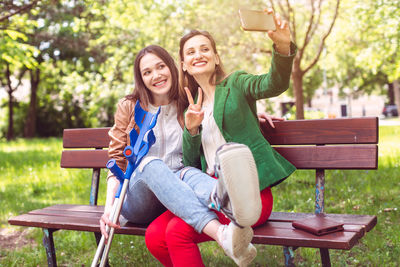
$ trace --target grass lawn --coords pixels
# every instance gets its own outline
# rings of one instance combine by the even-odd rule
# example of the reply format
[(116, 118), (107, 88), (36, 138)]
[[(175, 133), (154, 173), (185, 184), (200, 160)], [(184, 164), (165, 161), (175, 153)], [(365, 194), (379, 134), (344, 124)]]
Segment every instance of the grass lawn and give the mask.
[[(8, 225), (7, 221), (9, 217), (31, 210), (55, 204), (89, 204), (91, 170), (60, 169), (59, 163), (62, 146), (61, 139), (51, 138), (49, 139), (18, 140), (8, 143), (0, 140), (0, 266), (47, 266), (45, 251), (42, 245), (42, 231), (36, 228), (16, 227)], [(399, 177), (400, 153), (400, 126), (380, 126), (379, 171), (327, 171), (325, 204), (326, 212), (378, 215), (378, 225), (369, 233), (350, 251), (330, 250), (332, 266), (400, 266), (400, 181)], [(275, 211), (314, 212), (314, 173), (310, 171), (298, 171), (286, 181), (273, 189)], [(54, 235), (59, 266), (89, 266), (96, 249), (93, 234), (70, 231), (58, 231)], [(110, 254), (110, 263), (114, 266), (161, 266), (146, 249), (143, 237), (124, 236), (116, 235)], [(252, 266), (284, 266), (282, 247), (257, 245), (258, 255)], [(202, 254), (206, 266), (235, 266), (213, 241), (201, 245)], [(297, 266), (320, 266), (319, 250), (315, 249), (299, 248), (295, 253), (295, 262)], [(103, 172), (99, 203), (104, 203), (105, 191), (105, 172)]]

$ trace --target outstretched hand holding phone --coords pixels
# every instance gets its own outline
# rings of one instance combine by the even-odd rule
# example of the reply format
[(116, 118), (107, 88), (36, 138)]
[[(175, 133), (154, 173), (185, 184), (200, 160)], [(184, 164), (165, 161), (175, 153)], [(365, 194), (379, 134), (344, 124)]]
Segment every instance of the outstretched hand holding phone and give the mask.
[(249, 31), (260, 31), (267, 32), (269, 37), (274, 43), (276, 47), (277, 52), (284, 55), (290, 55), (290, 44), (291, 40), (289, 26), (285, 20), (281, 20), (280, 14), (275, 14), (272, 8), (268, 8), (263, 11), (239, 10), (242, 28)]
[(285, 55), (289, 55), (290, 53), (290, 46), (291, 40), (289, 26), (287, 21), (283, 20), (281, 20), (281, 18), (279, 14), (274, 14), (274, 10), (270, 8), (263, 11), (267, 12), (268, 14), (272, 14), (276, 25), (276, 31), (268, 31), (268, 35), (272, 41), (273, 41), (276, 46), (276, 49), (278, 53)]

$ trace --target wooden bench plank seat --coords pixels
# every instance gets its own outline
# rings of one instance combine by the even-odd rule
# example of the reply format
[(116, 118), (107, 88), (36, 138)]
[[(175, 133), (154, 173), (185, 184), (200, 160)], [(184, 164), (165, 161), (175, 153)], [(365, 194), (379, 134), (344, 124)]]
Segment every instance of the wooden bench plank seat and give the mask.
[[(327, 216), (336, 220), (344, 223), (344, 231), (321, 236), (316, 236), (300, 230), (294, 229), (291, 224), (293, 220), (299, 219), (313, 215), (309, 213), (295, 213), (273, 212), (268, 223), (256, 228), (253, 243), (258, 244), (281, 245), (320, 248), (339, 249), (349, 250), (356, 244), (358, 240), (364, 236), (366, 229), (371, 229), (376, 222), (376, 216), (355, 215), (327, 214)], [(17, 216), (9, 220), (9, 224), (54, 229), (75, 230), (79, 231), (100, 232), (99, 224), (99, 220), (103, 212), (104, 206), (76, 205), (55, 205), (53, 206), (31, 211), (27, 214)], [(144, 235), (147, 225), (143, 225), (133, 224), (129, 222), (121, 225), (121, 229), (117, 229), (116, 233), (120, 234), (137, 235)]]
[[(378, 118), (353, 118), (351, 119), (334, 119), (291, 121), (275, 122), (275, 128), (271, 128), (266, 124), (261, 124), (261, 130), (265, 137), (276, 150), (299, 169), (315, 169), (316, 192), (315, 197), (315, 213), (321, 213), (334, 220), (344, 224), (344, 231), (318, 236), (293, 228), (292, 221), (301, 219), (312, 215), (311, 213), (287, 212), (273, 212), (267, 223), (255, 229), (253, 242), (257, 244), (276, 245), (284, 246), (285, 262), (286, 266), (294, 266), (291, 250), (301, 247), (320, 248), (322, 266), (331, 266), (329, 255), (329, 249), (349, 250), (368, 232), (377, 224), (377, 217), (372, 215), (336, 214), (325, 214), (324, 205), (324, 192), (328, 186), (325, 185), (325, 170), (334, 169), (352, 169), (373, 170), (378, 168)], [(61, 168), (93, 168), (90, 198), (90, 205), (60, 204), (35, 210), (9, 219), (9, 224), (16, 225), (42, 228), (44, 232), (44, 239), (49, 266), (56, 266), (55, 250), (52, 233), (58, 230), (70, 230), (94, 232), (98, 243), (100, 237), (99, 220), (105, 207), (97, 205), (100, 170), (105, 167), (108, 157), (107, 149), (109, 140), (108, 135), (109, 128), (99, 128), (95, 129), (65, 129), (63, 139), (63, 150), (61, 160)], [(144, 235), (147, 226), (127, 223), (115, 232), (119, 234), (138, 235)]]

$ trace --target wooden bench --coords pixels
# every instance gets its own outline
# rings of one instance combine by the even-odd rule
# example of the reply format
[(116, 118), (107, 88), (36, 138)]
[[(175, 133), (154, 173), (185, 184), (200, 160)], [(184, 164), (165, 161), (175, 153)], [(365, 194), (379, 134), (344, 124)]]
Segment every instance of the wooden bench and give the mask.
[[(316, 169), (315, 213), (324, 213), (325, 170), (334, 169), (377, 169), (378, 155), (378, 118), (351, 118), (349, 119), (330, 119), (275, 122), (275, 130), (265, 124), (260, 126), (264, 135), (275, 148), (280, 153), (299, 169)], [(61, 168), (93, 168), (90, 198), (90, 205), (56, 205), (33, 211), (9, 219), (9, 224), (42, 228), (44, 233), (44, 242), (49, 266), (56, 266), (55, 249), (53, 239), (53, 232), (60, 230), (70, 230), (94, 232), (98, 242), (100, 236), (99, 231), (99, 219), (103, 212), (103, 206), (97, 206), (100, 171), (108, 160), (107, 149), (109, 141), (108, 136), (109, 127), (96, 129), (65, 129), (63, 137), (63, 145), (66, 149), (62, 152), (61, 163)], [(276, 245), (283, 246), (286, 266), (293, 266), (293, 250), (299, 247), (319, 248), (323, 266), (330, 266), (329, 249), (349, 250), (369, 231), (377, 224), (377, 216), (342, 214), (325, 214), (331, 218), (344, 223), (344, 231), (334, 233), (322, 236), (318, 236), (299, 230), (294, 229), (291, 224), (293, 220), (303, 218), (313, 214), (303, 213), (273, 212), (270, 219), (266, 224), (255, 229), (253, 242), (257, 244)], [(147, 226), (127, 223), (117, 230), (117, 234), (144, 235)]]

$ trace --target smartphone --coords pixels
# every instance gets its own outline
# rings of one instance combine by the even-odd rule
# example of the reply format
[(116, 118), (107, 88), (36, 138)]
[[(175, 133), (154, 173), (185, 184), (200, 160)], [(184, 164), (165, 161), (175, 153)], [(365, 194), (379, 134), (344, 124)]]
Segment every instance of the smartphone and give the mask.
[(276, 27), (274, 19), (273, 14), (269, 14), (263, 11), (249, 10), (243, 9), (239, 9), (239, 15), (242, 29), (246, 31), (257, 31), (266, 32), (270, 30), (275, 31)]

